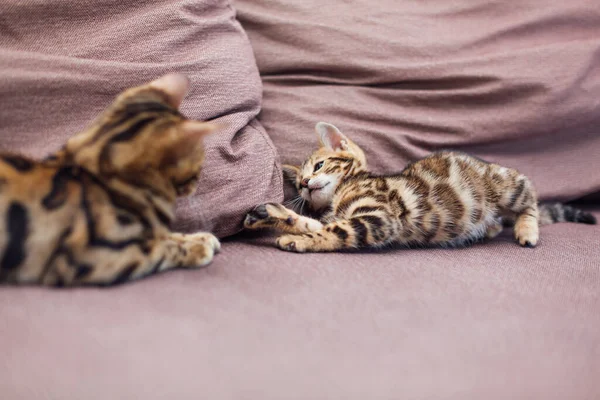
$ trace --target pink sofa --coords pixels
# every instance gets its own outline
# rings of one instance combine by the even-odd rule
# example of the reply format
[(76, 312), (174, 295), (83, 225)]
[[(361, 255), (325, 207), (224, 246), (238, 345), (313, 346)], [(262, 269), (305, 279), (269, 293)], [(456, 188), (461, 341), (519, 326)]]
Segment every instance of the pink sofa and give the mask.
[(542, 228), (540, 246), (528, 250), (515, 245), (508, 231), (493, 241), (462, 249), (390, 250), (349, 254), (291, 254), (274, 249), (272, 235), (237, 234), (244, 213), (257, 202), (282, 200), (281, 162), (298, 162), (314, 145), (313, 125), (321, 119), (337, 124), (365, 148), (374, 170), (398, 170), (408, 161), (440, 147), (454, 147), (515, 166), (532, 177), (544, 200), (571, 201), (586, 196), (586, 206), (600, 218), (600, 10), (595, 1), (501, 2), (462, 0), (446, 3), (381, 1), (239, 0), (233, 6), (226, 0), (197, 0), (120, 2), (115, 0), (59, 1), (41, 5), (27, 0), (11, 0), (0, 23), (0, 146), (40, 155), (55, 148), (126, 86), (172, 69), (189, 73), (197, 83), (183, 110), (195, 118), (226, 118), (235, 128), (211, 141), (205, 176), (196, 196), (180, 203), (180, 229), (215, 228), (223, 238), (223, 250), (208, 269), (167, 273), (111, 289), (0, 288), (0, 399), (463, 399), (599, 399), (600, 387), (600, 226), (558, 224)]

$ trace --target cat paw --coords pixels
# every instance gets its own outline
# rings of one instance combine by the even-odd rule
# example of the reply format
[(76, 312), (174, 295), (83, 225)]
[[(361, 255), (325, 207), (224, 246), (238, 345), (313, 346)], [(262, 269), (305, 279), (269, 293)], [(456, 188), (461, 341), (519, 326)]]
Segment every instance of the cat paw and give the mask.
[(211, 233), (204, 232), (200, 232), (200, 233), (191, 234), (193, 240), (196, 241), (201, 241), (208, 244), (212, 249), (215, 254), (220, 252), (221, 248), (221, 245), (219, 239)]
[(490, 240), (494, 238), (500, 234), (503, 230), (503, 227), (501, 223), (494, 223), (488, 226), (485, 234), (486, 238)]
[(244, 227), (248, 229), (258, 229), (262, 228), (273, 227), (280, 223), (284, 223), (289, 225), (293, 225), (295, 221), (291, 215), (289, 215), (288, 210), (280, 204), (270, 203), (257, 205), (252, 211), (247, 214), (244, 223)]
[(515, 229), (515, 238), (519, 245), (523, 247), (533, 248), (537, 245), (539, 238), (539, 231), (537, 226), (529, 226), (525, 225), (520, 227), (519, 229)]
[(185, 241), (184, 248), (190, 253), (193, 263), (189, 265), (192, 267), (200, 267), (208, 265), (212, 260), (215, 254), (219, 253), (221, 249), (220, 241), (211, 233), (200, 232), (200, 233), (185, 235)]
[(277, 239), (276, 244), (279, 249), (286, 251), (293, 252), (302, 253), (307, 251), (307, 245), (306, 240), (303, 236), (297, 235), (283, 235)]

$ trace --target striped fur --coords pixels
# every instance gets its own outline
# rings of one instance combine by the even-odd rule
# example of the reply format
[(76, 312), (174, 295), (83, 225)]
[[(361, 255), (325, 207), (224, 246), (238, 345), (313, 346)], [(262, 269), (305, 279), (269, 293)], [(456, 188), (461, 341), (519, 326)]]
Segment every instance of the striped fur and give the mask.
[(176, 196), (193, 192), (203, 160), (202, 137), (215, 128), (213, 124), (187, 120), (177, 109), (188, 89), (188, 79), (180, 75), (168, 75), (149, 84), (127, 90), (87, 129), (71, 138), (63, 149), (40, 162), (12, 154), (0, 154), (0, 214), (4, 216), (4, 223), (0, 223), (0, 282), (6, 283), (63, 286), (94, 284), (99, 285), (115, 284), (176, 267), (194, 267), (208, 264), (219, 247), (219, 241), (209, 233), (187, 235), (171, 233), (168, 227), (174, 216), (173, 211)]
[(397, 175), (378, 176), (368, 172), (364, 152), (331, 124), (320, 123), (315, 127), (322, 146), (306, 160), (301, 167), (285, 166), (286, 173), (294, 182), (302, 200), (307, 202), (312, 209), (321, 213), (319, 220), (300, 215), (278, 204), (266, 204), (256, 207), (244, 220), (247, 229), (274, 228), (286, 233), (277, 239), (277, 246), (283, 250), (299, 252), (332, 251), (355, 248), (378, 247), (394, 244), (413, 246), (461, 246), (498, 235), (502, 229), (503, 218), (513, 220), (515, 238), (521, 246), (534, 247), (539, 241), (539, 224), (568, 221), (587, 223), (596, 223), (592, 215), (562, 204), (538, 206), (537, 196), (531, 181), (516, 170), (489, 163), (465, 154), (456, 152), (438, 152), (409, 165)]

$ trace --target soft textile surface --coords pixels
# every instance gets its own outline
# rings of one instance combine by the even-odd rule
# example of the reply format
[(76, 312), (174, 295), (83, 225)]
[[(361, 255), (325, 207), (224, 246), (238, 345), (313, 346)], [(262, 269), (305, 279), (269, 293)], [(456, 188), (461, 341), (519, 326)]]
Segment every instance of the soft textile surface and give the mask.
[(408, 161), (442, 148), (460, 149), (519, 169), (532, 178), (543, 198), (571, 199), (600, 190), (600, 57), (600, 8), (597, 0), (547, 1), (532, 0), (514, 1), (467, 0), (439, 1), (358, 0), (354, 1), (288, 0), (237, 0), (238, 17), (250, 37), (264, 85), (263, 110), (259, 118), (273, 139), (284, 161), (299, 162), (315, 145), (314, 124), (322, 120), (333, 123), (365, 147), (372, 168), (387, 172), (401, 169)]
[(254, 118), (260, 109), (261, 84), (247, 37), (234, 17), (235, 13), (227, 0), (129, 1), (101, 0), (57, 0), (49, 2), (30, 0), (10, 0), (0, 5), (0, 150), (22, 151), (37, 158), (59, 148), (71, 134), (81, 129), (123, 89), (152, 79), (171, 71), (183, 72), (192, 79), (192, 91), (184, 102), (182, 110), (187, 116), (199, 119), (218, 119), (228, 124), (226, 129), (210, 138), (205, 167), (197, 194), (179, 203), (177, 229), (211, 228), (220, 236), (236, 232), (246, 211), (258, 202), (279, 200), (281, 193), (281, 179), (274, 148), (262, 127)]
[(524, 249), (514, 244), (508, 234), (490, 243), (459, 250), (397, 250), (381, 253), (302, 255), (285, 253), (270, 247), (271, 240), (226, 243), (212, 266), (200, 271), (175, 271), (114, 289), (52, 290), (33, 288), (0, 288), (0, 344), (0, 398), (5, 399), (257, 399), (266, 400), (301, 399), (446, 399), (469, 400), (494, 399), (595, 400), (600, 394), (600, 269), (599, 227), (569, 224), (560, 224), (542, 228), (542, 241), (537, 249)]

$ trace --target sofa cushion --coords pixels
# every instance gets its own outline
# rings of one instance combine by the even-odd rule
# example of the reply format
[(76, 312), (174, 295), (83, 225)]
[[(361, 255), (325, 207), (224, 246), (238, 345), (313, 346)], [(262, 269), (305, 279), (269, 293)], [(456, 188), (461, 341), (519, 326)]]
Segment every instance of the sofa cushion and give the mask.
[(217, 118), (227, 124), (227, 128), (207, 140), (207, 156), (198, 190), (193, 197), (179, 201), (176, 228), (183, 230), (211, 229), (220, 236), (235, 233), (241, 226), (241, 220), (246, 211), (257, 203), (280, 200), (281, 194), (281, 178), (274, 148), (260, 123), (255, 119), (261, 104), (261, 84), (250, 45), (244, 32), (235, 18), (234, 10), (227, 0), (165, 1), (59, 0), (45, 3), (26, 0), (15, 0), (3, 8), (0, 22), (0, 148), (40, 157), (60, 147), (70, 135), (81, 129), (105, 107), (123, 89), (155, 78), (167, 72), (183, 72), (192, 79), (192, 88), (182, 107), (182, 112), (189, 117), (203, 120)]
[(238, 17), (248, 32), (263, 80), (264, 90), (263, 110), (260, 118), (286, 162), (299, 162), (316, 144), (313, 128), (316, 122), (323, 120), (334, 124), (365, 148), (371, 167), (380, 172), (399, 170), (408, 162), (435, 150), (450, 148), (466, 151), (519, 169), (533, 179), (543, 199), (571, 199), (600, 190), (600, 174), (590, 172), (600, 170), (600, 47), (600, 8), (594, 0), (554, 1), (542, 4), (535, 0), (512, 2), (466, 0), (431, 2), (384, 0), (375, 2), (368, 0), (323, 2), (318, 0), (237, 0)]

